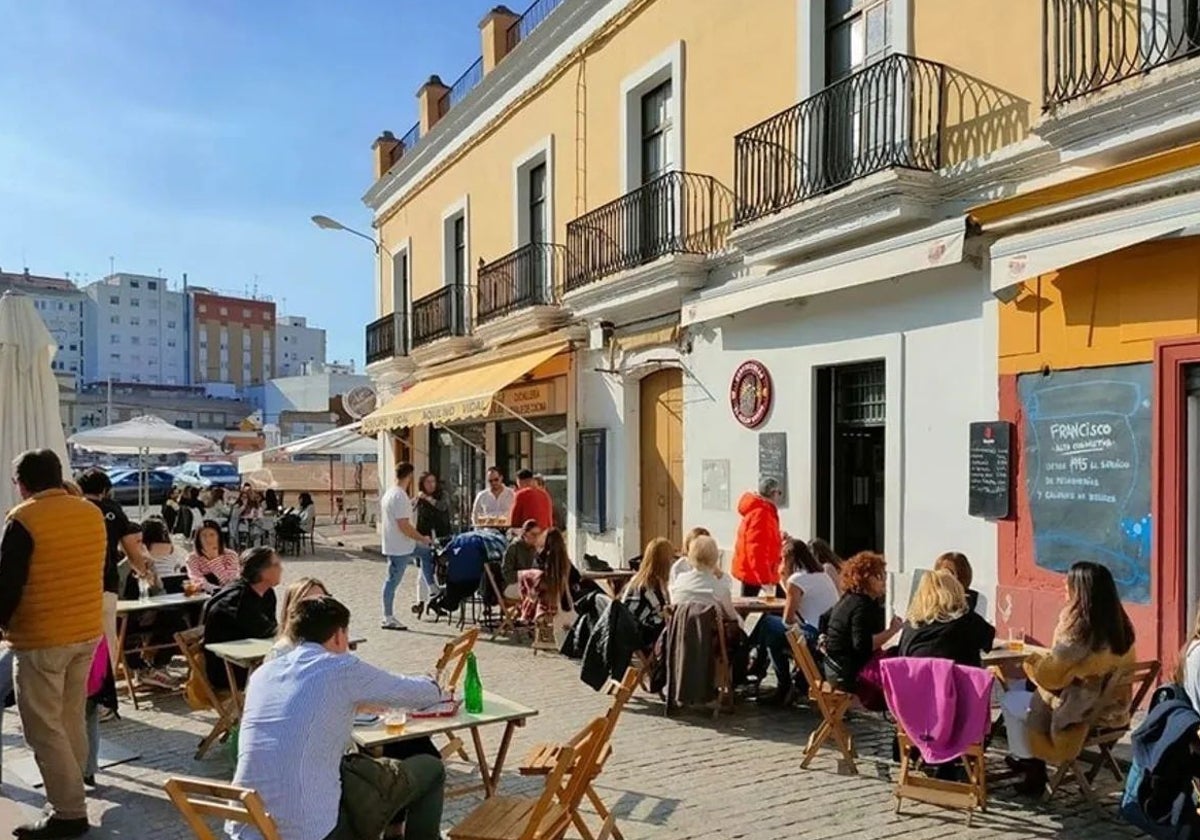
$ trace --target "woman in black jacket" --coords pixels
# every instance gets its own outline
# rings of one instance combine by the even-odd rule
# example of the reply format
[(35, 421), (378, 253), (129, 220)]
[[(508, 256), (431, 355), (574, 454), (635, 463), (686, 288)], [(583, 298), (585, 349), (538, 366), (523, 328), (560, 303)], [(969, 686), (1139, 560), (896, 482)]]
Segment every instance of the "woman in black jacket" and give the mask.
[[(450, 537), (452, 528), (449, 496), (441, 486), (438, 476), (430, 471), (420, 475), (415, 510), (417, 531), (424, 536), (445, 540)], [(431, 597), (440, 590), (436, 582), (434, 554), (425, 552), (419, 559), (421, 573), (418, 582), (418, 602), (412, 606), (413, 613), (420, 617)]]
[(912, 602), (909, 607), (898, 645), (898, 656), (910, 657), (944, 658), (965, 666), (980, 668), (982, 653), (991, 649), (995, 639), (995, 628), (982, 617), (970, 609), (966, 592), (952, 571), (934, 569), (922, 577)]
[(904, 622), (895, 616), (890, 625), (886, 623), (885, 611), (882, 601), (886, 591), (885, 561), (881, 555), (870, 552), (860, 552), (844, 564), (842, 571), (843, 596), (829, 612), (824, 630), (826, 677), (837, 688), (856, 693), (865, 707), (877, 711), (886, 708), (876, 665), (882, 648), (901, 628)]

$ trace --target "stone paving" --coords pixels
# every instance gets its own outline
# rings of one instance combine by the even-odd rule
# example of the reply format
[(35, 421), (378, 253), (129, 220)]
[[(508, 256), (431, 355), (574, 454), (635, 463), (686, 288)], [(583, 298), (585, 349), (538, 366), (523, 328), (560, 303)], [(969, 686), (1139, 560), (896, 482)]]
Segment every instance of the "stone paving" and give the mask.
[[(816, 715), (803, 706), (788, 710), (760, 709), (753, 702), (739, 701), (735, 711), (715, 721), (706, 713), (665, 718), (658, 698), (638, 696), (627, 709), (614, 735), (614, 754), (597, 788), (619, 817), (621, 830), (629, 840), (701, 838), (900, 838), (924, 840), (947, 837), (996, 838), (1086, 837), (1091, 840), (1142, 836), (1115, 818), (1116, 785), (1108, 781), (1104, 806), (1096, 809), (1071, 792), (1048, 805), (1015, 798), (1011, 791), (995, 790), (988, 813), (977, 814), (969, 830), (962, 814), (906, 802), (903, 813), (895, 815), (891, 793), (896, 768), (890, 761), (890, 733), (872, 716), (851, 720), (861, 760), (859, 776), (841, 775), (835, 759), (823, 753), (807, 771), (799, 768), (803, 744), (816, 723)], [(211, 723), (210, 715), (190, 712), (180, 697), (164, 697), (137, 711), (123, 704), (121, 720), (102, 725), (103, 736), (140, 752), (138, 761), (100, 771), (100, 788), (89, 798), (94, 837), (171, 839), (191, 837), (164, 796), (161, 784), (172, 774), (230, 778), (233, 765), (223, 749), (214, 750), (205, 761), (192, 760), (196, 745)], [(517, 734), (500, 789), (508, 793), (537, 791), (539, 782), (518, 777), (514, 766), (534, 742), (566, 738), (606, 707), (606, 699), (578, 681), (578, 664), (555, 655), (535, 654), (524, 644), (484, 641), (477, 648), (485, 687), (541, 711)], [(410, 633), (380, 631), (378, 593), (384, 571), (382, 558), (326, 544), (313, 557), (287, 558), (285, 580), (305, 574), (321, 577), (356, 616), (351, 629), (369, 639), (360, 652), (365, 659), (393, 670), (427, 672), (454, 629), (442, 623), (409, 621)], [(9, 817), (13, 801), (26, 809), (40, 807), (41, 795), (15, 777), (11, 767), (25, 754), (15, 714), (4, 716), (4, 782), (0, 797), (0, 825)], [(447, 828), (478, 800), (466, 796), (447, 802)], [(405, 616), (415, 590), (415, 575), (410, 571), (398, 600), (398, 613)], [(494, 752), (499, 729), (484, 732), (485, 745)], [(451, 783), (466, 767), (450, 763)], [(346, 545), (370, 542), (347, 534)]]

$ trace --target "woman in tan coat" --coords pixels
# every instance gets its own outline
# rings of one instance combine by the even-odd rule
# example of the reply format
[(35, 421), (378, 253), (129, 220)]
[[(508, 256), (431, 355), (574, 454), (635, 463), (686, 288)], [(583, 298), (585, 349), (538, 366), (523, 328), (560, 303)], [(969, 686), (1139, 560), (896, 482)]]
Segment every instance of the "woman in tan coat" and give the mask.
[[(1089, 719), (1098, 712), (1101, 723), (1116, 725), (1128, 723), (1128, 697), (1104, 697), (1110, 676), (1135, 664), (1133, 627), (1120, 602), (1112, 575), (1107, 568), (1091, 562), (1074, 563), (1066, 576), (1067, 603), (1060, 615), (1049, 654), (1031, 654), (1024, 663), (1024, 671), (1037, 690), (1012, 689), (1002, 699), (1011, 764), (1025, 772), (1025, 780), (1017, 787), (1020, 792), (1034, 795), (1043, 793), (1047, 780), (1046, 761), (1055, 764), (1075, 758), (1086, 738)], [(1102, 702), (1107, 708), (1097, 709)]]

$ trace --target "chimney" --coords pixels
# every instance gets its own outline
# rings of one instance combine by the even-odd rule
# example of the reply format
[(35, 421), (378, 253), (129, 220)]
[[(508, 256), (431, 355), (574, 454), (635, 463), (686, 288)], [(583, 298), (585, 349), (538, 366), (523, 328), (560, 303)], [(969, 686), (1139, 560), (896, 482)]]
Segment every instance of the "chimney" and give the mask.
[(505, 6), (495, 6), (481, 21), (479, 27), (481, 33), (483, 66), (484, 75), (489, 74), (516, 44), (515, 40), (509, 44), (508, 31), (521, 17)]
[(391, 131), (384, 131), (374, 142), (372, 147), (374, 162), (374, 176), (376, 181), (388, 172), (400, 153), (400, 144)]
[(420, 121), (420, 133), (422, 137), (438, 122), (442, 115), (439, 108), (442, 97), (450, 90), (437, 75), (432, 75), (429, 79), (417, 92), (419, 117)]

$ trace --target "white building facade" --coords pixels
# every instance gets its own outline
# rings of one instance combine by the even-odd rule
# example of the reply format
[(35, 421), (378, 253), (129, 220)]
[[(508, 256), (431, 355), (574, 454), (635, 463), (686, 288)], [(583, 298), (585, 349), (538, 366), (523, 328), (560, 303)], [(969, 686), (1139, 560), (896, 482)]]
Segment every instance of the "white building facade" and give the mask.
[(57, 352), (52, 364), (56, 373), (79, 377), (85, 368), (84, 325), (85, 295), (66, 278), (55, 278), (32, 275), (27, 270), (22, 273), (0, 273), (0, 293), (10, 290), (23, 294), (32, 299), (35, 309), (41, 317), (48, 330), (57, 342)]
[(84, 377), (85, 382), (107, 381), (175, 386), (187, 384), (185, 321), (188, 316), (185, 295), (169, 289), (167, 280), (160, 277), (118, 273), (84, 287), (86, 302), (84, 325), (85, 362)]
[(299, 376), (310, 370), (320, 369), (326, 363), (326, 348), (327, 344), (326, 331), (321, 328), (309, 326), (306, 316), (279, 316), (276, 321), (275, 340), (275, 376), (280, 377)]

